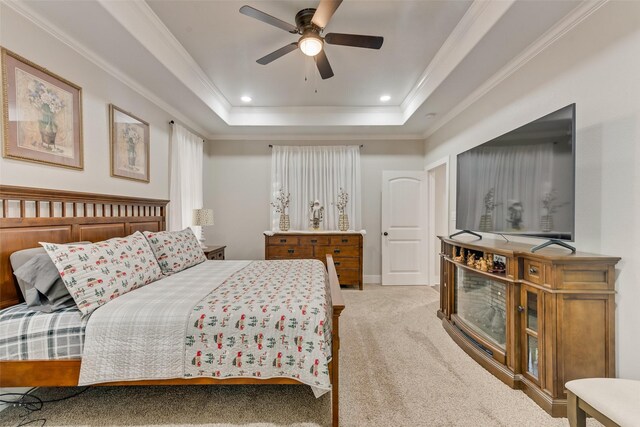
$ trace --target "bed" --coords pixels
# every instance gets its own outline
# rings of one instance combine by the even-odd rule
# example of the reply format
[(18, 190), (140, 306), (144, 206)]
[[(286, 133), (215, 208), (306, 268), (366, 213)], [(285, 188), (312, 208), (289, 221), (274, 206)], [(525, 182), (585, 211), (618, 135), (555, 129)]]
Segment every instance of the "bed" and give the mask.
[[(80, 241), (100, 241), (115, 237), (123, 237), (138, 231), (160, 231), (165, 229), (166, 200), (146, 199), (8, 186), (0, 186), (1, 215), (0, 220), (0, 309), (17, 306), (21, 303), (21, 295), (18, 291), (9, 262), (10, 254), (19, 250), (38, 246), (38, 242), (66, 243)], [(73, 355), (66, 359), (44, 360), (0, 360), (0, 387), (19, 387), (40, 386), (53, 387), (78, 386), (81, 373), (81, 359)], [(325, 349), (331, 358), (327, 368), (332, 400), (332, 425), (337, 426), (339, 418), (339, 318), (344, 306), (339, 284), (332, 258), (328, 255), (326, 261), (327, 284), (331, 339), (329, 348)], [(192, 378), (168, 378), (148, 380), (104, 382), (96, 385), (123, 386), (131, 385), (248, 384), (301, 384), (305, 382), (297, 378), (289, 377), (262, 378), (247, 376), (220, 378), (196, 375)], [(268, 269), (267, 261), (252, 264), (256, 268)], [(121, 297), (103, 307), (115, 306)], [(206, 261), (213, 263), (220, 263), (225, 261)], [(19, 313), (20, 307), (15, 307), (15, 312)], [(138, 290), (129, 293), (134, 295)]]

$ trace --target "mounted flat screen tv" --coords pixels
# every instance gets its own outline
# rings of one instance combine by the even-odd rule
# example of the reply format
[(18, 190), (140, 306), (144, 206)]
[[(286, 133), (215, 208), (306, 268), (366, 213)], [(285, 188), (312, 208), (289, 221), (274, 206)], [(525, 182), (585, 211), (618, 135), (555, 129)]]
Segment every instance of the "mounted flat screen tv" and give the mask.
[(575, 183), (575, 103), (565, 107), (458, 155), (457, 160), (457, 199), (456, 228), (463, 230), (518, 235), (556, 240), (574, 241)]

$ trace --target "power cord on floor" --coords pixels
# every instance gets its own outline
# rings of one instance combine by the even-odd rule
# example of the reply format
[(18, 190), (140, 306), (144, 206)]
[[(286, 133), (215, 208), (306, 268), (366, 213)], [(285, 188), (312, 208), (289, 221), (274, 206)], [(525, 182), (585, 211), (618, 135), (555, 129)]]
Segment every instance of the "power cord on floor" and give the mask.
[[(19, 415), (20, 422), (15, 426), (18, 427), (37, 425), (40, 427), (44, 427), (47, 422), (47, 418), (31, 419), (30, 418), (32, 414), (43, 409), (45, 403), (53, 403), (73, 398), (87, 391), (91, 387), (86, 387), (76, 393), (61, 398), (49, 400), (44, 400), (30, 393), (36, 389), (35, 387), (23, 393), (4, 393), (0, 394), (0, 403), (9, 405), (15, 407), (21, 407), (26, 411)], [(6, 400), (11, 397), (20, 397), (16, 400)]]

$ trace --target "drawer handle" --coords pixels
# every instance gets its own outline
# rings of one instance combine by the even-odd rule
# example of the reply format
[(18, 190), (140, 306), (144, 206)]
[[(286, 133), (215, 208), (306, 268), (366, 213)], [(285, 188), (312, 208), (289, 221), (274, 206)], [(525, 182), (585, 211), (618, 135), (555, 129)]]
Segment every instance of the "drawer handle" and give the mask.
[(340, 266), (341, 263), (339, 262), (334, 262), (335, 267), (336, 266)]
[(341, 250), (339, 249), (335, 249), (334, 252), (335, 253), (337, 254), (341, 252)]
[(348, 243), (349, 240), (347, 239), (342, 239), (341, 242), (344, 243)]
[(529, 274), (533, 275), (537, 275), (538, 273), (538, 269), (534, 267), (530, 267), (529, 270)]
[(287, 241), (287, 239), (280, 239), (280, 243), (286, 243)]
[(312, 243), (317, 243), (317, 240), (316, 239), (312, 239), (311, 242)]
[(517, 310), (517, 311), (521, 313), (524, 312), (524, 307), (522, 305), (518, 305)]
[(296, 251), (293, 249), (288, 249), (288, 253), (291, 254), (292, 254)]

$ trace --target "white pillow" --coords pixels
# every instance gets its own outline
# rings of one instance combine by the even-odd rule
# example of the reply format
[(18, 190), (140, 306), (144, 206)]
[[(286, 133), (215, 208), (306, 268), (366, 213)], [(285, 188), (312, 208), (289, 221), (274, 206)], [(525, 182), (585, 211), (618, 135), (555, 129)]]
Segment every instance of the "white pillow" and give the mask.
[(163, 277), (160, 267), (146, 239), (139, 231), (129, 236), (90, 244), (60, 244), (40, 242), (57, 268), (64, 283), (83, 315), (87, 315), (99, 307), (123, 294), (150, 283)]
[(171, 275), (207, 260), (198, 240), (190, 228), (187, 228), (181, 231), (171, 232), (166, 231), (156, 232), (151, 232), (145, 231), (144, 234), (151, 246), (151, 247), (164, 274)]

